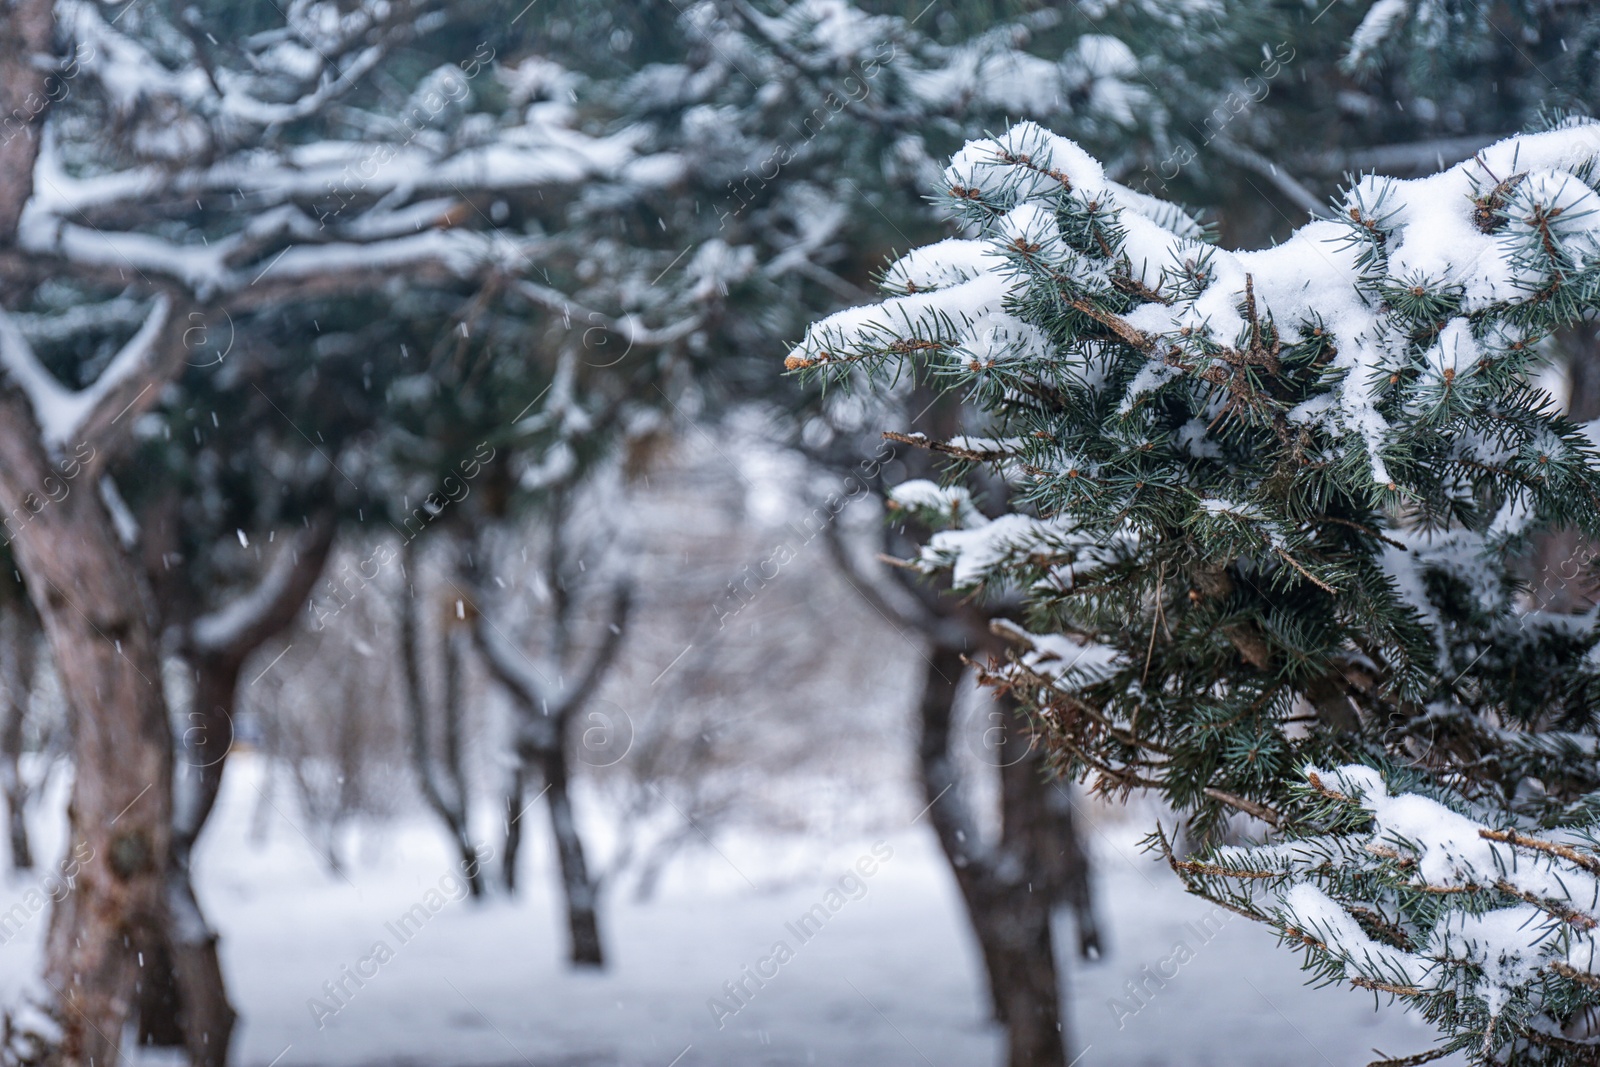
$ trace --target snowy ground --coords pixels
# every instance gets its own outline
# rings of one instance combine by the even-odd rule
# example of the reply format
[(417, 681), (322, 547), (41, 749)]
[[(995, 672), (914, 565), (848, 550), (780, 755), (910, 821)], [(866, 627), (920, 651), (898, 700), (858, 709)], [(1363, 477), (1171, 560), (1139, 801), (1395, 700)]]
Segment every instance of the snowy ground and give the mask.
[[(298, 830), (292, 801), (276, 798), (265, 846), (248, 843), (261, 764), (244, 752), (232, 766), (200, 858), (200, 895), (224, 936), (225, 966), (243, 1022), (237, 1038), (238, 1062), (248, 1067), (376, 1064), (689, 1067), (808, 1064), (947, 1067), (995, 1064), (1000, 1044), (983, 1019), (975, 952), (931, 835), (921, 824), (884, 835), (893, 852), (864, 886), (804, 944), (788, 928), (875, 844), (871, 839), (776, 848), (771, 842), (733, 843), (686, 859), (651, 905), (612, 899), (606, 911), (612, 966), (602, 975), (571, 974), (560, 964), (563, 942), (542, 841), (532, 852), (521, 901), (450, 902), (453, 867), (432, 826), (422, 821), (392, 826), (360, 848), (347, 880), (326, 874)], [(1425, 1048), (1431, 1030), (1389, 1009), (1374, 1014), (1371, 995), (1305, 987), (1293, 955), (1241, 919), (1227, 919), (1207, 942), (1193, 932), (1211, 909), (1177, 891), (1171, 876), (1134, 849), (1135, 827), (1112, 824), (1093, 831), (1111, 953), (1097, 964), (1072, 964), (1070, 995), (1081, 1067), (1321, 1064), (1333, 1067), (1366, 1063), (1374, 1046), (1396, 1055)], [(780, 941), (794, 954), (720, 1031), (706, 1002)], [(0, 996), (10, 1003), (35, 969), (43, 915), (0, 951)], [(373, 953), (380, 940), (392, 953), (338, 1011), (319, 1024), (308, 1002), (334, 981)], [(1140, 1009), (1122, 988), (1147, 966), (1173, 975)], [(443, 904), (403, 941), (389, 925), (414, 905)], [(34, 881), (5, 886), (0, 911), (10, 907)], [(41, 842), (53, 855), (60, 828), (41, 825)], [(1173, 953), (1179, 939), (1194, 953)]]

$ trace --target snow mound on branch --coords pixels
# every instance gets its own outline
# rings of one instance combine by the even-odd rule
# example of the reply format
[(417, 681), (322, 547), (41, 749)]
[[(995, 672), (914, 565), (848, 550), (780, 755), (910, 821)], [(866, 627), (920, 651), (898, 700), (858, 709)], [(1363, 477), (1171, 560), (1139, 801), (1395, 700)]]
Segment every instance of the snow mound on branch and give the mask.
[(1427, 960), (1374, 940), (1368, 936), (1345, 908), (1311, 883), (1300, 883), (1290, 888), (1282, 897), (1281, 921), (1288, 927), (1298, 930), (1326, 946), (1329, 952), (1347, 958), (1346, 977), (1359, 980), (1379, 981), (1401, 986), (1420, 987), (1425, 986), (1430, 967)]
[[(1187, 373), (1204, 373), (1218, 346), (1239, 346), (1258, 324), (1270, 324), (1285, 345), (1326, 334), (1332, 346), (1330, 383), (1288, 412), (1289, 421), (1358, 442), (1375, 484), (1395, 488), (1384, 452), (1397, 431), (1378, 408), (1384, 390), (1394, 383), (1414, 326), (1393, 308), (1391, 292), (1454, 294), (1461, 307), (1425, 355), (1421, 374), (1437, 390), (1474, 371), (1490, 352), (1518, 350), (1529, 340), (1500, 317), (1482, 338), (1473, 335), (1472, 313), (1542, 300), (1552, 279), (1600, 260), (1600, 197), (1585, 181), (1600, 160), (1600, 124), (1587, 122), (1505, 140), (1441, 174), (1405, 182), (1369, 175), (1350, 189), (1338, 219), (1312, 221), (1275, 248), (1235, 252), (1201, 245), (1198, 225), (1172, 206), (1108, 181), (1100, 164), (1077, 144), (1028, 121), (997, 137), (971, 141), (944, 170), (945, 191), (955, 202), (980, 201), (995, 212), (981, 239), (952, 240), (916, 250), (889, 269), (887, 281), (898, 297), (824, 318), (788, 356), (790, 368), (849, 362), (892, 353), (950, 351), (992, 358), (996, 345), (982, 333), (1000, 314), (1026, 320), (1018, 311), (1046, 275), (1062, 299), (1090, 302), (1135, 283), (1147, 297), (1124, 312), (1112, 327), (1125, 340), (1137, 338), (1153, 359), (1127, 384), (1118, 409), (1125, 414)], [(1065, 208), (1112, 214), (1118, 236), (1115, 248), (1074, 248), (1058, 216)], [(1036, 361), (1065, 358), (1087, 369), (1086, 346), (1057, 353), (1046, 339), (1011, 328), (1006, 354)], [(1487, 462), (1495, 443), (1462, 436), (1462, 459)], [(1559, 246), (1560, 255), (1527, 252)]]
[(1600, 915), (1600, 881), (1594, 872), (1600, 863), (1578, 843), (1548, 841), (1490, 827), (1418, 794), (1392, 794), (1379, 771), (1355, 764), (1334, 770), (1307, 769), (1307, 778), (1320, 790), (1347, 798), (1371, 814), (1373, 821), (1365, 852), (1393, 860), (1410, 875), (1413, 888), (1432, 893), (1477, 892), (1493, 888), (1525, 902), (1477, 913), (1457, 908), (1447, 911), (1414, 954), (1371, 939), (1343, 906), (1309, 881), (1293, 885), (1281, 895), (1283, 921), (1324, 943), (1330, 953), (1345, 960), (1347, 977), (1426, 990), (1441, 961), (1471, 961), (1483, 968), (1483, 978), (1475, 990), (1494, 1014), (1551, 968), (1596, 974), (1596, 917)]
[(1111, 675), (1125, 664), (1116, 651), (1096, 642), (1077, 641), (1061, 635), (1030, 635), (1034, 648), (1022, 656), (1022, 665), (1034, 674), (1041, 676), (1054, 676), (1058, 687), (1067, 691)]
[(964, 526), (983, 523), (987, 521), (975, 508), (968, 490), (961, 486), (942, 487), (927, 479), (914, 479), (900, 484), (890, 491), (890, 500), (895, 506), (937, 516), (953, 525)]
[(959, 189), (968, 194), (973, 191), (1004, 198), (1013, 206), (1034, 199), (1044, 199), (1065, 188), (1096, 192), (1106, 187), (1102, 165), (1074, 142), (1053, 133), (1032, 122), (1019, 123), (999, 138), (969, 142), (953, 159), (943, 175), (952, 192)]
[(989, 261), (994, 254), (989, 242), (951, 238), (913, 251), (894, 263), (885, 274), (883, 281), (886, 288), (901, 293), (940, 289), (971, 280), (987, 272), (993, 264)]

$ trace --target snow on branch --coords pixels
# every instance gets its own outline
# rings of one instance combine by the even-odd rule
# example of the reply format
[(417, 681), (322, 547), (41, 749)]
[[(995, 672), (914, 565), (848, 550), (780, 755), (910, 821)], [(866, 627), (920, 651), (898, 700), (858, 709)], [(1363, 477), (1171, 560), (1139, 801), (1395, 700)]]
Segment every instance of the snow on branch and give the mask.
[(542, 714), (549, 714), (553, 700), (559, 704), (560, 694), (552, 691), (546, 676), (523, 649), (519, 647), (494, 624), (487, 614), (480, 614), (474, 624), (473, 633), (475, 642), (491, 671), (501, 683), (511, 690), (518, 702), (528, 708), (539, 709)]
[[(1312, 222), (1275, 249), (1232, 253), (1200, 243), (1192, 219), (1104, 178), (1100, 165), (1071, 142), (1025, 122), (1000, 138), (970, 143), (944, 173), (949, 201), (982, 225), (984, 240), (949, 241), (915, 251), (889, 269), (890, 299), (839, 313), (813, 325), (785, 361), (790, 369), (844, 372), (851, 365), (919, 364), (957, 384), (981, 391), (1049, 385), (1098, 387), (1103, 346), (1120, 341), (1140, 350), (1136, 374), (1107, 381), (1124, 419), (1173, 390), (1212, 387), (1204, 419), (1171, 443), (1192, 456), (1218, 448), (1206, 429), (1229, 418), (1276, 417), (1286, 432), (1325, 431), (1361, 458), (1375, 487), (1403, 500), (1423, 492), (1406, 481), (1407, 429), (1412, 426), (1446, 432), (1461, 466), (1532, 489), (1524, 464), (1563, 460), (1570, 475), (1592, 468), (1593, 449), (1571, 432), (1541, 444), (1532, 432), (1510, 442), (1464, 424), (1485, 399), (1488, 379), (1522, 367), (1542, 330), (1523, 321), (1540, 304), (1573, 319), (1587, 308), (1586, 279), (1600, 271), (1600, 197), (1589, 184), (1600, 156), (1600, 124), (1586, 123), (1504, 141), (1440, 175), (1405, 182), (1368, 176), (1349, 191), (1336, 219)], [(1260, 395), (1239, 377), (1274, 371), (1288, 346), (1315, 346), (1318, 380), (1293, 403)], [(1061, 349), (1046, 343), (1037, 318), (1045, 286), (1066, 293), (1071, 308), (1098, 325)], [(1027, 460), (1036, 467), (1069, 471), (1075, 459), (1042, 438)], [(1436, 340), (1409, 357), (1419, 318), (1440, 311)], [(1057, 207), (1080, 214), (1081, 237), (1056, 222)], [(1093, 478), (1092, 461), (1077, 472)]]
[(523, 279), (516, 284), (517, 291), (532, 302), (551, 311), (558, 311), (587, 330), (599, 328), (622, 337), (631, 351), (632, 346), (653, 347), (669, 346), (688, 336), (703, 325), (703, 316), (697, 314), (660, 328), (651, 328), (643, 324), (636, 315), (630, 314), (614, 317), (586, 307), (558, 290)]
[[(96, 5), (78, 0), (60, 0), (56, 6), (58, 23), (83, 46), (83, 69), (105, 87), (109, 101), (123, 114), (132, 113), (147, 101), (176, 100), (202, 115), (265, 128), (311, 117), (362, 81), (390, 51), (389, 45), (414, 34), (422, 4), (365, 2), (330, 23), (311, 5), (292, 4), (280, 10), (286, 21), (286, 36), (261, 35), (240, 43), (253, 62), (241, 68), (211, 69), (216, 65), (194, 45), (176, 71), (157, 58), (135, 34), (123, 32), (101, 15)], [(285, 103), (266, 100), (290, 87), (302, 90)]]
[(189, 629), (188, 640), (201, 652), (213, 654), (223, 653), (242, 657), (286, 625), (307, 595), (320, 574), (334, 539), (337, 524), (332, 511), (323, 511), (291, 542), (280, 547), (264, 574), (246, 593), (231, 600), (221, 607), (194, 620)]
[[(906, 440), (1004, 479), (1003, 513), (980, 513), (966, 487), (908, 482), (894, 501), (932, 529), (912, 566), (947, 575), (961, 593), (1019, 605), (1027, 624), (1004, 628), (1016, 651), (981, 675), (1037, 711), (1060, 767), (1112, 795), (1151, 789), (1188, 817), (1196, 839), (1216, 841), (1239, 812), (1260, 818), (1271, 843), (1171, 861), (1193, 891), (1278, 927), (1321, 977), (1412, 1000), (1473, 1063), (1593, 1064), (1600, 1044), (1600, 984), (1592, 933), (1600, 922), (1600, 715), (1600, 613), (1559, 617), (1530, 609), (1519, 588), (1518, 555), (1537, 531), (1566, 527), (1600, 538), (1600, 451), (1588, 430), (1565, 419), (1537, 383), (1544, 337), (1600, 314), (1600, 123), (1584, 120), (1498, 142), (1453, 168), (1415, 181), (1362, 176), (1329, 213), (1268, 250), (1217, 249), (1181, 210), (1117, 185), (1080, 146), (1028, 122), (967, 145), (944, 171), (939, 192), (968, 235), (913, 250), (885, 272), (886, 299), (818, 321), (787, 355), (786, 367), (850, 386), (891, 388), (911, 375), (962, 397), (963, 437)], [(1302, 768), (1345, 765), (1307, 780)]]
[[(45, 126), (33, 190), (18, 230), (18, 246), (36, 262), (57, 263), (81, 276), (121, 285), (135, 274), (147, 283), (181, 287), (200, 300), (229, 300), (242, 308), (294, 293), (380, 286), (399, 272), (425, 279), (531, 272), (552, 243), (542, 224), (502, 226), (485, 213), (492, 198), (553, 194), (551, 207), (607, 184), (615, 204), (682, 179), (683, 159), (641, 150), (647, 132), (631, 124), (603, 133), (587, 132), (568, 99), (507, 105), (474, 83), (496, 67), (489, 44), (420, 76), (402, 107), (369, 111), (331, 104), (372, 83), (390, 52), (449, 23), (431, 4), (366, 0), (336, 12), (324, 5), (287, 5), (283, 27), (210, 47), (154, 9), (114, 25), (93, 4), (64, 0), (57, 7), (62, 27), (79, 42), (77, 75), (119, 120), (110, 139), (54, 120)], [(277, 137), (270, 130), (296, 123), (295, 137)]]
[(41, 364), (25, 336), (11, 316), (0, 309), (0, 365), (28, 398), (45, 444), (54, 449), (70, 443), (90, 421), (96, 421), (108, 399), (146, 368), (167, 324), (172, 302), (163, 294), (156, 297), (140, 328), (120, 349), (93, 383), (79, 391), (66, 388)]
[[(1287, 942), (1311, 950), (1319, 974), (1417, 1002), (1465, 1032), (1463, 1044), (1491, 1063), (1544, 1045), (1549, 1017), (1600, 1001), (1600, 962), (1595, 932), (1600, 923), (1600, 862), (1591, 839), (1551, 840), (1495, 826), (1419, 793), (1392, 792), (1380, 772), (1354, 764), (1333, 770), (1306, 769), (1307, 793), (1321, 802), (1327, 833), (1298, 837), (1290, 844), (1221, 849), (1199, 862), (1174, 861), (1191, 889), (1277, 926)], [(1567, 1050), (1592, 1049), (1595, 1035), (1567, 1033)]]

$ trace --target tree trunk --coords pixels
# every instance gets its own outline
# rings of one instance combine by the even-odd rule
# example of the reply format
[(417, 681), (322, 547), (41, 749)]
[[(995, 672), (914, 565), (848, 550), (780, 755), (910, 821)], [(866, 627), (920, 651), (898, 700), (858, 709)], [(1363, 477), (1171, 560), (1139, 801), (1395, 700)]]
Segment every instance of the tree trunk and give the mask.
[[(184, 624), (183, 656), (194, 674), (195, 687), (178, 746), (181, 755), (174, 777), (173, 839), (166, 884), (169, 922), (162, 950), (146, 961), (140, 1007), (140, 1043), (185, 1049), (193, 1067), (221, 1067), (226, 1061), (237, 1015), (228, 1000), (218, 950), (218, 938), (205, 919), (193, 887), (191, 866), (194, 847), (214, 808), (234, 740), (234, 716), (240, 675), (248, 656), (295, 621), (331, 550), (337, 526), (335, 513), (326, 506), (312, 514), (301, 537), (272, 562), (258, 589), (273, 590), (246, 619), (236, 621), (221, 635), (202, 636), (205, 626), (192, 620)], [(155, 509), (145, 524), (146, 571), (159, 595), (167, 547), (153, 531), (176, 522), (175, 497), (172, 506)], [(169, 613), (182, 619), (181, 593), (168, 592)]]
[[(1600, 558), (1600, 547), (1569, 527), (1537, 534), (1530, 560), (1532, 595), (1535, 608), (1562, 613), (1579, 613), (1589, 610), (1600, 598), (1600, 587), (1596, 581), (1595, 559)], [(1590, 329), (1568, 331), (1573, 349), (1567, 363), (1569, 392), (1566, 415), (1574, 422), (1584, 423), (1600, 417), (1600, 345)]]
[(237, 1014), (228, 1000), (218, 950), (218, 937), (206, 921), (193, 888), (191, 863), (194, 846), (220, 791), (225, 761), (233, 740), (233, 713), (242, 661), (235, 655), (195, 655), (189, 658), (195, 672), (195, 689), (180, 745), (183, 754), (174, 776), (174, 830), (165, 884), (169, 920), (163, 944), (144, 969), (139, 1008), (140, 1044), (162, 1047), (184, 1047), (192, 1067), (222, 1067), (226, 1059)]
[(1052, 899), (1058, 905), (1065, 905), (1072, 911), (1077, 936), (1079, 957), (1086, 959), (1100, 959), (1104, 950), (1095, 907), (1091, 876), (1091, 862), (1078, 831), (1069, 783), (1046, 783), (1045, 752), (1042, 743), (1037, 744), (1028, 761), (1035, 767), (1035, 780), (1039, 784), (1044, 810), (1042, 825), (1044, 829), (1041, 860), (1053, 890)]
[(470, 833), (468, 805), (470, 794), (464, 760), (462, 727), (465, 699), (463, 676), (465, 647), (471, 640), (469, 625), (457, 621), (447, 624), (441, 645), (444, 662), (445, 690), (442, 712), (444, 772), (448, 775), (452, 794), (456, 797), (455, 836), (470, 894), (475, 901), (485, 895), (485, 881)]
[(47, 504), (37, 494), (53, 473), (26, 402), (8, 388), (0, 389), (0, 501), (9, 516), (21, 520), (12, 546), (43, 624), (72, 714), (75, 772), (69, 814), (67, 869), (77, 865), (75, 891), (54, 907), (47, 941), (45, 978), (60, 999), (63, 1064), (110, 1065), (119, 1054), (119, 1039), (131, 1013), (139, 952), (152, 953), (160, 938), (165, 906), (163, 891), (171, 833), (171, 735), (161, 683), (161, 662), (132, 564), (117, 540), (110, 517), (96, 492), (79, 491)]
[[(577, 680), (569, 687), (564, 685), (554, 695), (546, 693), (537, 670), (525, 671), (510, 656), (528, 657), (508, 643), (497, 645), (491, 634), (504, 641), (500, 628), (489, 626), (487, 616), (477, 616), (473, 632), (485, 665), (512, 696), (517, 718), (513, 742), (516, 758), (523, 767), (537, 765), (545, 782), (543, 791), (550, 814), (568, 920), (571, 962), (575, 965), (600, 967), (604, 964), (597, 912), (598, 885), (589, 873), (570, 798), (569, 733), (584, 700), (594, 693), (618, 650), (631, 602), (631, 586), (623, 582), (613, 587), (609, 620), (586, 664), (573, 672)], [(572, 646), (564, 610), (558, 610), (552, 647), (559, 664)], [(520, 821), (520, 810), (508, 820), (508, 842), (521, 833), (514, 825)], [(560, 566), (551, 564), (552, 587), (562, 583)], [(477, 585), (470, 565), (462, 577), (472, 586)], [(551, 559), (558, 559), (559, 551), (553, 547)]]
[(524, 764), (519, 760), (512, 770), (506, 797), (506, 817), (501, 870), (503, 887), (508, 895), (515, 895), (517, 888), (517, 871), (522, 835), (522, 816), (527, 774)]
[[(415, 584), (418, 573), (414, 548), (409, 541), (402, 548), (407, 585), (399, 592), (400, 651), (412, 760), (426, 802), (445, 825), (458, 851), (471, 897), (479, 900), (485, 893), (481, 866), (470, 838), (467, 817), (465, 784), (459, 768), (459, 723), (446, 725), (446, 751), (456, 759), (454, 788), (448, 796), (440, 784), (432, 756), (428, 709), (429, 701), (422, 672), (421, 640), (417, 620)], [(460, 710), (446, 694), (445, 718), (458, 717)], [(447, 672), (454, 676), (454, 653), (449, 651), (447, 635)]]
[(1008, 1067), (1065, 1067), (1065, 1035), (1051, 925), (1052, 902), (1040, 885), (1032, 891), (984, 878), (975, 880), (964, 894), (985, 958), (996, 1019), (1006, 1028)]
[(1072, 797), (1064, 784), (1050, 782), (1044, 738), (1037, 736), (1031, 724), (1024, 723), (1020, 706), (1008, 693), (994, 696), (1005, 734), (1004, 752), (1023, 750), (1025, 755), (1002, 765), (1000, 802), (1003, 836), (1000, 850), (1025, 871), (1032, 890), (1046, 892), (1052, 905), (1066, 905), (1073, 913), (1080, 955), (1086, 959), (1100, 956), (1100, 933), (1094, 909), (1089, 860), (1075, 829)]
[(207, 923), (194, 894), (187, 864), (180, 872), (175, 872), (168, 881), (168, 905), (171, 915), (167, 945), (180, 1008), (176, 1016), (190, 1063), (194, 1067), (222, 1067), (227, 1061), (232, 1032), (238, 1016), (228, 999), (218, 951), (218, 938)]
[(18, 134), (0, 139), (0, 243), (9, 243), (13, 238), (24, 206), (34, 190), (33, 171), (45, 112), (51, 97), (47, 83), (51, 68), (39, 60), (53, 55), (54, 16), (52, 0), (12, 0), (0, 5), (0, 114), (23, 121)]
[[(73, 872), (75, 890), (53, 907), (46, 947), (45, 979), (56, 993), (62, 1037), (59, 1055), (63, 1067), (108, 1067), (118, 1058), (120, 1039), (132, 1009), (139, 953), (155, 950), (164, 916), (163, 884), (171, 832), (171, 737), (161, 679), (161, 660), (132, 562), (123, 552), (99, 494), (82, 488), (57, 501), (43, 498), (49, 484), (59, 484), (29, 405), (9, 380), (0, 380), (0, 504), (19, 568), (44, 626), (71, 718), (75, 774), (69, 810), (67, 871)], [(13, 243), (22, 208), (31, 194), (47, 88), (54, 33), (52, 0), (11, 0), (0, 12), (0, 113), (28, 116), (27, 133), (0, 144), (0, 245)]]
[(633, 900), (639, 904), (649, 903), (653, 899), (668, 864), (690, 839), (693, 832), (692, 827), (685, 827), (657, 842), (648, 851), (639, 868), (634, 887)]
[[(600, 967), (604, 965), (597, 915), (595, 887), (588, 874), (582, 842), (577, 830), (569, 790), (569, 768), (564, 744), (559, 743), (553, 748), (539, 754), (539, 761), (546, 788), (546, 796), (558, 858), (569, 928), (571, 962), (575, 965)], [(557, 734), (564, 741), (564, 729)]]
[[(44, 59), (53, 53), (54, 17), (52, 0), (12, 0), (0, 6), (0, 114), (19, 119), (23, 125), (0, 142), (0, 246), (13, 243), (22, 211), (33, 190), (35, 162), (39, 148), (44, 113), (49, 102), (46, 83), (50, 72)], [(46, 490), (39, 480), (23, 478), (0, 479), (0, 498), (5, 537), (11, 537), (19, 520), (26, 523), (30, 513), (23, 500), (26, 493), (43, 494)], [(32, 865), (21, 801), (22, 781), (7, 777), (5, 792), (13, 868), (21, 869)], [(28, 439), (17, 443), (37, 447), (38, 436), (31, 418), (0, 428), (0, 432)], [(14, 775), (16, 769), (9, 756), (12, 724), (6, 723), (8, 749), (1, 775)], [(17, 747), (21, 743), (21, 722), (15, 723)], [(0, 406), (0, 419), (11, 413), (10, 405)], [(0, 390), (11, 388), (0, 371)], [(44, 462), (33, 465), (45, 467), (44, 474), (53, 474)], [(17, 552), (19, 569), (28, 569)], [(22, 408), (22, 401), (13, 395), (12, 401)], [(37, 451), (30, 459), (44, 460)]]
[[(6, 599), (0, 606), (0, 653), (9, 668), (0, 691), (0, 791), (5, 805), (11, 867), (14, 871), (31, 870), (34, 864), (26, 820), (26, 809), (29, 791), (21, 766), (25, 737), (25, 727), (36, 664), (35, 621), (28, 606), (19, 599)], [(17, 598), (22, 595), (21, 588), (16, 588)]]
[[(951, 744), (955, 705), (966, 670), (960, 649), (934, 643), (930, 650), (920, 703), (919, 765), (930, 818), (955, 876), (984, 959), (994, 1017), (1006, 1030), (1008, 1067), (1065, 1067), (1068, 1038), (1062, 1013), (1051, 919), (1056, 894), (1042, 863), (1043, 790), (1037, 759), (1018, 760), (1001, 771), (1002, 838), (991, 850), (983, 847), (960, 792), (959, 777)], [(1014, 731), (1014, 716), (1006, 715), (1006, 730)]]

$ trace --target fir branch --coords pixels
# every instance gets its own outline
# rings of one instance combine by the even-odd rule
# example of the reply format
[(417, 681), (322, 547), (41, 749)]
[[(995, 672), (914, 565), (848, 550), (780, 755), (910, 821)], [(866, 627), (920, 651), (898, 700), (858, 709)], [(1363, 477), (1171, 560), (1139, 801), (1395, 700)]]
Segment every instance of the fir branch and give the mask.
[(1590, 989), (1600, 990), (1600, 975), (1580, 971), (1566, 963), (1558, 961), (1551, 964), (1549, 969), (1560, 976)]
[(1569, 846), (1547, 841), (1521, 834), (1513, 830), (1494, 830), (1485, 828), (1479, 830), (1479, 836), (1485, 839), (1510, 844), (1514, 846), (1563, 858), (1591, 873), (1600, 876), (1600, 858), (1582, 854)]
[(1279, 812), (1265, 805), (1213, 787), (1208, 786), (1203, 791), (1205, 795), (1224, 804), (1251, 815), (1276, 828), (1280, 825), (1282, 818)]
[(1339, 590), (1333, 586), (1319, 579), (1291, 556), (1287, 551), (1281, 548), (1276, 548), (1276, 553), (1297, 571), (1323, 591), (1331, 595), (1338, 595)]
[(1068, 302), (1070, 306), (1110, 329), (1114, 335), (1136, 349), (1147, 354), (1155, 348), (1154, 340), (1119, 316), (1098, 308), (1087, 299), (1077, 298)]
[[(1318, 222), (1267, 252), (1197, 251), (1149, 201), (1100, 180), (1075, 147), (1028, 123), (969, 148), (953, 166), (957, 211), (974, 238), (916, 253), (933, 290), (904, 291), (881, 316), (855, 312), (809, 331), (798, 358), (859, 357), (870, 377), (926, 372), (963, 388), (975, 421), (1007, 444), (890, 436), (965, 463), (1011, 464), (1009, 513), (934, 532), (919, 565), (963, 574), (962, 593), (1021, 598), (1037, 638), (1005, 633), (1024, 649), (979, 671), (982, 683), (1014, 693), (1046, 722), (1053, 760), (1106, 794), (1152, 789), (1209, 835), (1235, 811), (1264, 819), (1272, 844), (1181, 862), (1162, 848), (1189, 892), (1276, 928), (1309, 948), (1306, 967), (1327, 979), (1408, 998), (1482, 1066), (1538, 1048), (1542, 1067), (1577, 1067), (1589, 1045), (1548, 1046), (1591, 986), (1536, 964), (1520, 972), (1485, 966), (1479, 951), (1538, 961), (1550, 936), (1576, 946), (1600, 931), (1589, 897), (1600, 856), (1505, 828), (1535, 818), (1600, 834), (1597, 772), (1600, 623), (1590, 617), (1552, 626), (1521, 608), (1515, 551), (1538, 530), (1565, 525), (1600, 534), (1600, 449), (1557, 414), (1532, 380), (1537, 341), (1600, 308), (1600, 213), (1573, 207), (1600, 192), (1600, 123), (1582, 123), (1501, 145), (1420, 185), (1368, 175), (1355, 182), (1333, 222)], [(1107, 651), (1092, 668), (1052, 671), (1045, 654), (1062, 635), (1089, 634)], [(1016, 538), (1042, 515), (1073, 532), (1070, 545)], [(975, 253), (995, 265), (942, 303), (937, 278), (970, 275)], [(1535, 920), (1524, 934), (1464, 921), (1498, 913)], [(939, 350), (889, 351), (904, 337), (937, 337)], [(1493, 845), (1455, 851), (1451, 842), (1478, 832)], [(1480, 940), (1464, 955), (1441, 947), (1460, 935)], [(1485, 190), (1479, 169), (1512, 174)], [(1071, 171), (1070, 191), (1038, 174)], [(1454, 226), (1432, 226), (1432, 211), (1453, 212)], [(1342, 252), (1316, 254), (1335, 229)]]
[(994, 462), (1011, 457), (1012, 453), (999, 449), (974, 449), (931, 439), (921, 433), (905, 433), (893, 431), (883, 431), (882, 438), (925, 449), (937, 453), (976, 463)]
[[(1418, 1067), (1423, 1064), (1429, 1063), (1449, 1055), (1455, 1050), (1448, 1046), (1434, 1049), (1402, 1057), (1386, 1058), (1369, 1062), (1368, 1067)], [(1385, 1055), (1381, 1050), (1372, 1049), (1381, 1056)]]

